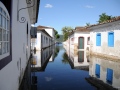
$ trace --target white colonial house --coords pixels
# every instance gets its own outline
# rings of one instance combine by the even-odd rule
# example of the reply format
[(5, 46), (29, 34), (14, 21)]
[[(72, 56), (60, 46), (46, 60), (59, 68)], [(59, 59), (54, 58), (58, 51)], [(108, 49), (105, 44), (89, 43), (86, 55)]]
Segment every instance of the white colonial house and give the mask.
[(45, 30), (46, 29), (37, 28), (37, 37), (35, 42), (35, 46), (36, 50), (40, 50), (39, 51), (52, 45), (53, 39)]
[(55, 35), (54, 28), (45, 26), (40, 26), (40, 25), (36, 28), (40, 29), (44, 29), (52, 38), (52, 44), (51, 42), (52, 45), (55, 44)]
[(83, 50), (89, 50), (89, 48), (90, 42), (89, 44), (90, 40), (90, 31), (84, 27), (75, 27), (75, 31), (74, 29), (73, 32), (71, 32), (68, 38), (68, 41), (69, 49), (73, 49), (74, 51)]
[(28, 61), (30, 57), (30, 34), (31, 24), (35, 24), (37, 21), (39, 6), (40, 0), (31, 0), (31, 2), (28, 0), (0, 0), (0, 90), (18, 90), (19, 86), (21, 83)]
[(118, 17), (116, 17), (111, 20), (98, 24), (92, 25), (89, 27), (90, 31), (90, 53), (93, 54), (94, 54), (106, 57), (111, 57), (120, 59), (120, 16)]

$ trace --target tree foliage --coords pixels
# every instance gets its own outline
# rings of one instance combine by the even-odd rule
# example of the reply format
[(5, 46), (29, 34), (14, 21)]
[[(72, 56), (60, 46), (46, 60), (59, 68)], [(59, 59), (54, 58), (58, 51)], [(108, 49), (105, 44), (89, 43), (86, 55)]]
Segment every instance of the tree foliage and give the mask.
[(60, 38), (60, 35), (58, 34), (56, 34), (56, 39)]
[(90, 26), (90, 23), (86, 23), (86, 26)]
[(71, 31), (72, 33), (73, 28), (69, 26), (66, 26), (62, 28), (63, 35), (63, 39), (64, 41), (67, 40), (68, 36), (70, 33)]
[(55, 38), (58, 39), (60, 37), (57, 30), (54, 30), (55, 34)]
[(97, 22), (101, 23), (104, 22), (108, 20), (111, 20), (112, 18), (113, 17), (105, 14), (107, 13), (101, 13), (103, 14), (99, 15), (99, 21)]

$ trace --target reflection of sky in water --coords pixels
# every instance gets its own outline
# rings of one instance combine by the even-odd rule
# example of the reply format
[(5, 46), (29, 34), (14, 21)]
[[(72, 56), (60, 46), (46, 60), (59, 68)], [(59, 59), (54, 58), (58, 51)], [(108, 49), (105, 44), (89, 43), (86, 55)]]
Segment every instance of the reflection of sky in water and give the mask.
[[(35, 72), (35, 74), (38, 78), (38, 82), (37, 87), (38, 85), (38, 90), (94, 90), (95, 88), (88, 83), (85, 79), (85, 77), (89, 77), (89, 75), (88, 71), (81, 70), (71, 69), (71, 65), (70, 67), (69, 63), (67, 64), (65, 64), (62, 62), (64, 58), (63, 59), (63, 55), (65, 51), (61, 45), (59, 47), (59, 51), (53, 62), (48, 63), (46, 67), (44, 72)], [(68, 62), (68, 60), (66, 61)]]
[(52, 80), (52, 78), (50, 77), (45, 77), (45, 80), (48, 82)]
[[(39, 70), (39, 69), (35, 67), (35, 71), (31, 68), (33, 72), (31, 72), (31, 74), (26, 75), (29, 79), (28, 75), (31, 75), (31, 77), (36, 77), (35, 81), (33, 82), (37, 82), (33, 84), (31, 81), (32, 86), (34, 86), (34, 89), (31, 90), (36, 90), (37, 87), (37, 90), (95, 90), (96, 88), (94, 87), (85, 80), (86, 77), (89, 77), (89, 72), (85, 70), (77, 69), (72, 69), (70, 64), (69, 63), (68, 59), (69, 59), (67, 54), (63, 54), (65, 53), (65, 51), (62, 46), (63, 45), (57, 45), (57, 50), (55, 51), (53, 51), (55, 55), (48, 55), (50, 58), (51, 60), (51, 56), (55, 56), (53, 61), (49, 60), (50, 59), (46, 60), (49, 62), (41, 64), (42, 65), (41, 67), (45, 69), (43, 70)], [(43, 57), (41, 62), (45, 62), (46, 61), (45, 57)], [(78, 63), (78, 58), (77, 61), (74, 63)], [(26, 88), (24, 89), (21, 90), (27, 90)], [(43, 56), (47, 56), (46, 54)], [(50, 53), (49, 49), (48, 52)], [(53, 50), (52, 48), (51, 52)], [(26, 86), (26, 82), (25, 85)], [(37, 58), (38, 60), (38, 57)], [(74, 59), (75, 61), (75, 58)]]

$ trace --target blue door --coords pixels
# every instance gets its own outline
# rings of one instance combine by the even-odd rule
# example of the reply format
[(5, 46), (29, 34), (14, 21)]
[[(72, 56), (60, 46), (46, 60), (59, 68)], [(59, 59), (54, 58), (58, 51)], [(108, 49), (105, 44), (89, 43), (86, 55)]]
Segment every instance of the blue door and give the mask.
[(100, 78), (100, 65), (96, 64), (95, 73), (96, 77)]

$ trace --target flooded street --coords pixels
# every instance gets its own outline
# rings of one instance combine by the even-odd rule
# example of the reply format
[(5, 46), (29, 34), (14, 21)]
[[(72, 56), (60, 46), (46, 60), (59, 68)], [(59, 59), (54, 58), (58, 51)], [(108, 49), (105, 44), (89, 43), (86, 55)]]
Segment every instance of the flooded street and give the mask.
[[(113, 86), (118, 88), (120, 85), (120, 72), (119, 74), (120, 67), (120, 63), (118, 63), (111, 61), (107, 62), (107, 60), (103, 60), (98, 58), (87, 56), (85, 51), (78, 51), (78, 53), (75, 57), (72, 53), (72, 51), (70, 54), (69, 50), (63, 48), (62, 44), (60, 44), (55, 46), (47, 48), (41, 52), (35, 52), (32, 59), (31, 60), (28, 64), (28, 66), (25, 73), (23, 81), (19, 90), (97, 90), (98, 87), (94, 85), (94, 80), (91, 85), (90, 78), (90, 77), (93, 76)], [(106, 79), (106, 69), (109, 71), (108, 76), (112, 75), (112, 74), (114, 75), (110, 77)], [(115, 90), (113, 89), (102, 89), (105, 90)], [(111, 74), (111, 71), (108, 70), (113, 70)], [(101, 89), (100, 89), (98, 90), (103, 90)], [(112, 79), (110, 78), (112, 77)], [(96, 68), (98, 69), (95, 69)]]

